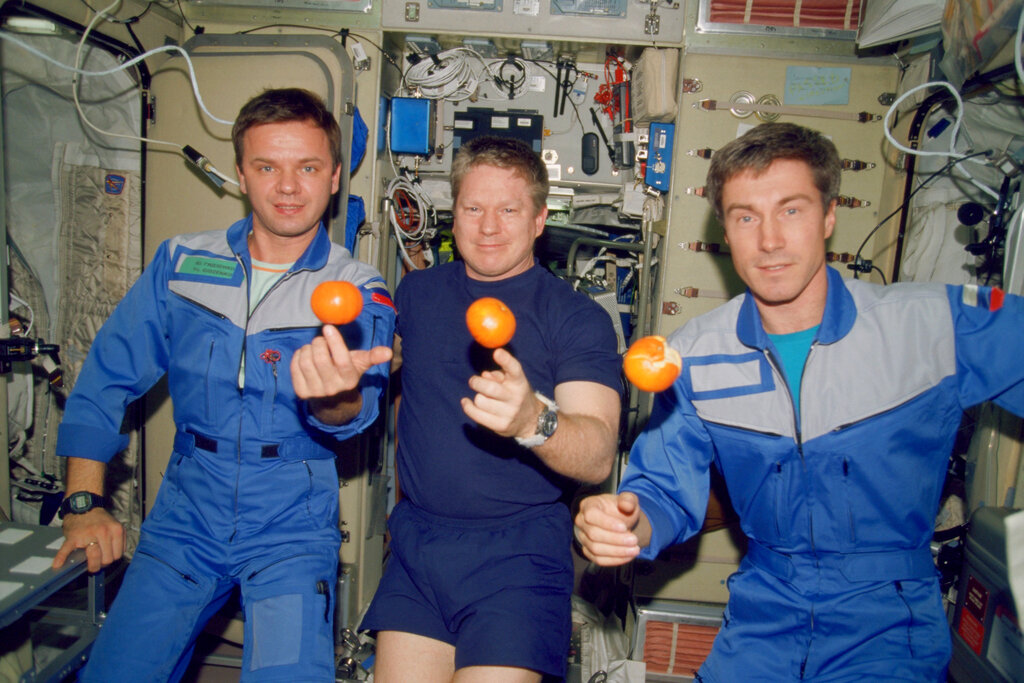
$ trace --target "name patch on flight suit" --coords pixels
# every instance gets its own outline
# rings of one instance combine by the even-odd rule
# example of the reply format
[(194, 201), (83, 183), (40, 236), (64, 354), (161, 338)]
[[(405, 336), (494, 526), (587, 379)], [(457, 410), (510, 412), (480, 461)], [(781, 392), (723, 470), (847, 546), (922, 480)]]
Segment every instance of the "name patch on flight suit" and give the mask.
[(762, 353), (755, 352), (735, 355), (714, 355), (701, 357), (687, 358), (684, 364), (684, 381), (689, 384), (690, 394), (693, 400), (707, 400), (727, 398), (772, 391), (775, 387), (770, 365)]
[(199, 253), (190, 253), (183, 248), (176, 257), (174, 272), (170, 279), (222, 285), (240, 285), (243, 280), (243, 274), (240, 264), (232, 258), (222, 257)]
[(230, 279), (233, 275), (238, 266), (236, 262), (198, 256), (186, 256), (181, 262), (177, 272), (185, 274), (203, 275), (211, 277), (226, 279)]

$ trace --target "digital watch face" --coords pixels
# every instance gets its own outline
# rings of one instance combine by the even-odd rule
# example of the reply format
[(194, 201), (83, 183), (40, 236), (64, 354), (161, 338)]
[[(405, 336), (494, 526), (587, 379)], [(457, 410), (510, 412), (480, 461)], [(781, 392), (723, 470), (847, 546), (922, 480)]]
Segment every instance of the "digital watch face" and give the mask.
[(88, 511), (92, 504), (92, 496), (86, 493), (79, 492), (72, 495), (69, 500), (69, 506), (73, 512), (80, 513)]
[(105, 504), (103, 498), (85, 491), (80, 491), (72, 494), (65, 499), (60, 506), (59, 514), (62, 520), (65, 514), (82, 514), (94, 508)]

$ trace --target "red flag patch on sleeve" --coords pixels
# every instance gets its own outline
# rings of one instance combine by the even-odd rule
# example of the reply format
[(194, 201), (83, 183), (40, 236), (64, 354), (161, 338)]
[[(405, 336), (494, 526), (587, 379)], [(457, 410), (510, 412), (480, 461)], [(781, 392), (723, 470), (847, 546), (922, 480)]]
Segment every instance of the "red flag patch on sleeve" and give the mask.
[(1004, 300), (1004, 291), (999, 288), (992, 288), (990, 292), (989, 303), (989, 310), (994, 312), (998, 310), (1002, 307)]
[(991, 312), (998, 311), (1003, 305), (1005, 297), (1004, 291), (997, 287), (989, 288), (971, 284), (963, 285), (961, 299), (964, 304), (977, 307), (985, 307)]
[(397, 312), (397, 310), (392, 300), (386, 293), (378, 291), (373, 291), (371, 294), (371, 301), (388, 306)]

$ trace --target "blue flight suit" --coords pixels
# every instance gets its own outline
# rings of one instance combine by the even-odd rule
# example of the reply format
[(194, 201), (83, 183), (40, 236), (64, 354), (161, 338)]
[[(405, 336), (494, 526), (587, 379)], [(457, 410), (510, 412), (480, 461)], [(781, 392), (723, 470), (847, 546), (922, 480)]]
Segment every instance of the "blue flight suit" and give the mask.
[(794, 407), (777, 355), (749, 292), (690, 322), (668, 338), (683, 357), (683, 371), (671, 389), (658, 397), (648, 427), (635, 443), (619, 490), (636, 492), (653, 529), (652, 541), (639, 557), (647, 559), (700, 531), (707, 503), (709, 468), (714, 464), (723, 475), (750, 547), (737, 572), (729, 579), (729, 602), (712, 651), (698, 674), (702, 682), (772, 680), (858, 681), (867, 680), (944, 681), (950, 654), (949, 632), (929, 545), (952, 446), (964, 409), (990, 399), (1018, 415), (1024, 414), (1024, 363), (1020, 363), (1024, 300), (987, 287), (902, 284), (885, 287), (845, 279), (829, 267), (826, 309), (804, 366), (799, 406)]
[(289, 368), (293, 352), (314, 339), (322, 328), (309, 307), (312, 290), (323, 280), (349, 280), (361, 289), (365, 307), (357, 320), (340, 328), (350, 349), (392, 344), (395, 309), (377, 270), (352, 258), (347, 249), (331, 243), (322, 224), (305, 252), (250, 312), (251, 258), (246, 241), (252, 227), (251, 215), (227, 230), (180, 235), (163, 243), (144, 272), (98, 333), (67, 404), (56, 447), (59, 455), (107, 461), (128, 444), (120, 429), (126, 407), (166, 374), (176, 427), (173, 450), (155, 505), (143, 524), (139, 545), (81, 678), (85, 681), (178, 680), (187, 668), (196, 635), (239, 585), (246, 617), (242, 680), (279, 681), (333, 681), (333, 612), (340, 534), (338, 527), (338, 478), (334, 459), (338, 442), (364, 430), (376, 419), (389, 365), (374, 366), (361, 378), (362, 410), (348, 425), (322, 424), (294, 394)]

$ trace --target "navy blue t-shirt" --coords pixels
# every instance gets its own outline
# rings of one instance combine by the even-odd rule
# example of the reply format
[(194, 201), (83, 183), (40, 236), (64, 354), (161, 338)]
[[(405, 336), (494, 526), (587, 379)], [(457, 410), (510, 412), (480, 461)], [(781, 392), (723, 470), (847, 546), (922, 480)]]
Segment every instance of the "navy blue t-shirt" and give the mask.
[(533, 388), (552, 398), (556, 384), (572, 381), (592, 381), (622, 392), (621, 363), (611, 319), (603, 308), (536, 264), (525, 273), (497, 282), (482, 282), (468, 278), (463, 262), (455, 262), (405, 275), (397, 288), (395, 300), (399, 312), (396, 330), (402, 341), (402, 397), (398, 412), (397, 478), (403, 495), (430, 513), (455, 518), (502, 517), (536, 504), (558, 502), (570, 482), (547, 467), (529, 450), (474, 423), (463, 412), (459, 399), (474, 396), (467, 381), (486, 368), (496, 368), (491, 351), (473, 341), (465, 322), (465, 311), (474, 300), (487, 295), (502, 300), (516, 316), (516, 332), (507, 348), (522, 365)]

